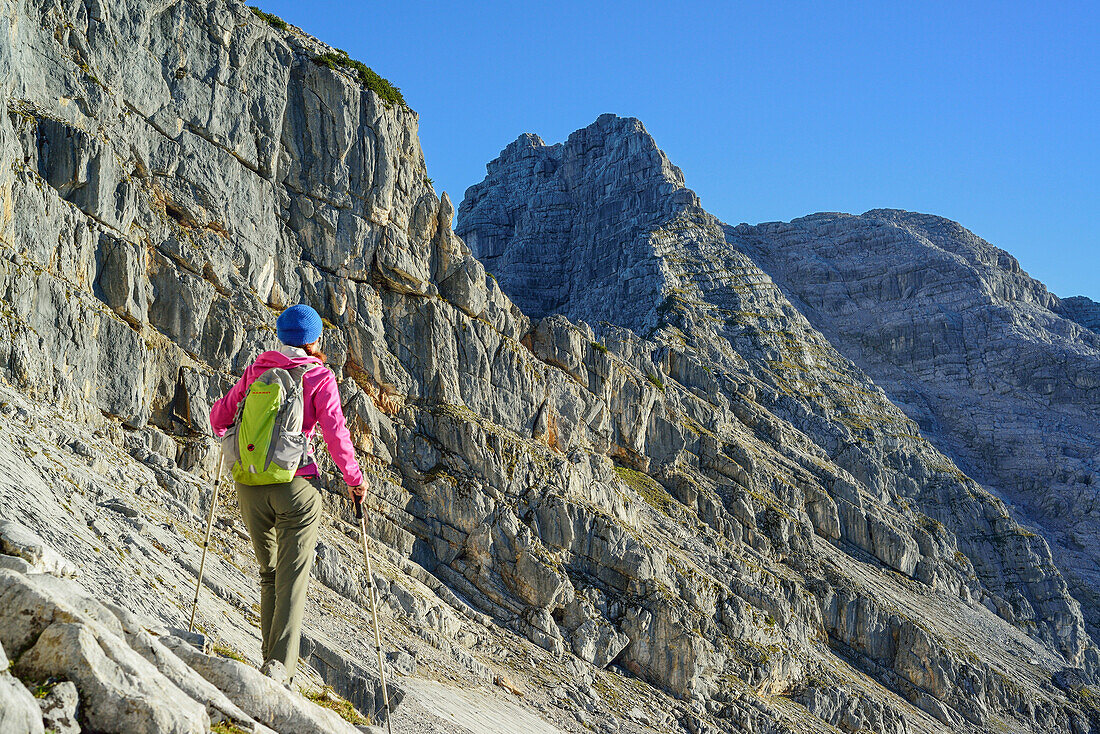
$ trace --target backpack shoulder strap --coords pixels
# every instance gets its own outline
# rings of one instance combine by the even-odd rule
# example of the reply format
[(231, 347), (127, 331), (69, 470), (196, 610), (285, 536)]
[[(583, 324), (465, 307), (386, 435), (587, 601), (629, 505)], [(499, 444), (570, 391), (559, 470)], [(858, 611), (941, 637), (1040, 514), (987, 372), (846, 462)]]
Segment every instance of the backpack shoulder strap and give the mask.
[(300, 384), (305, 374), (315, 365), (303, 364), (289, 370), (288, 371), (295, 381)]

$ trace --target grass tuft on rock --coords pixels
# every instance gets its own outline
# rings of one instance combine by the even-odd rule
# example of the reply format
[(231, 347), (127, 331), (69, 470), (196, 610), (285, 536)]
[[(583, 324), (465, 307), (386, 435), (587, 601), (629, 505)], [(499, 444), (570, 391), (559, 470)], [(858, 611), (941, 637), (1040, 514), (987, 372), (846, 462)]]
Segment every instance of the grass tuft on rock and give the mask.
[(371, 724), (370, 720), (359, 713), (350, 702), (336, 694), (330, 685), (317, 690), (303, 693), (309, 700), (318, 705), (333, 711), (353, 725), (360, 725)]
[[(34, 698), (43, 700), (60, 680), (52, 676), (44, 680), (38, 680), (21, 676), (16, 676), (31, 693)], [(9, 660), (7, 671), (14, 674), (15, 660)]]
[(247, 660), (237, 651), (227, 646), (218, 644), (215, 644), (211, 647), (213, 652), (220, 656), (238, 661), (238, 662), (247, 663)]
[(672, 497), (656, 480), (644, 473), (622, 466), (615, 466), (614, 471), (622, 481), (639, 495), (652, 507), (662, 513), (671, 517), (672, 508), (675, 501)]
[(590, 342), (591, 346), (600, 352), (606, 355), (610, 352), (607, 347), (603, 343), (596, 341)]
[(218, 722), (211, 725), (211, 734), (249, 734), (248, 730), (242, 728), (230, 722)]
[(253, 6), (249, 6), (249, 10), (257, 17), (265, 22), (270, 26), (279, 30), (284, 31), (290, 27), (283, 19), (276, 15), (263, 11), (257, 7)]
[(52, 680), (46, 682), (34, 685), (30, 689), (34, 698), (39, 699), (44, 699), (52, 689), (55, 684)]
[(647, 380), (662, 392), (665, 392), (665, 385), (662, 379), (654, 373), (651, 372), (646, 374)]
[(399, 105), (407, 107), (406, 103), (400, 89), (361, 62), (350, 58), (345, 52), (326, 52), (314, 58), (312, 62), (333, 70), (344, 69), (351, 71), (356, 77), (361, 85), (376, 93), (387, 105)]

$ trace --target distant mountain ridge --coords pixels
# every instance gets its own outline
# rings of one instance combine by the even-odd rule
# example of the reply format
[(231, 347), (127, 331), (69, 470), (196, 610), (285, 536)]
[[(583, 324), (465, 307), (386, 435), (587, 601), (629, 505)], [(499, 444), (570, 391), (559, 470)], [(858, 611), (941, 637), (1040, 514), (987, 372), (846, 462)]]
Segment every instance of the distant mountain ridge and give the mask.
[(1100, 333), (1100, 304), (1084, 296), (1076, 296), (1068, 298), (1061, 299), (1058, 310), (1066, 317), (1097, 333)]
[(1023, 270), (1015, 258), (952, 221), (936, 216), (893, 210), (871, 210), (859, 216), (820, 214), (791, 221), (729, 228), (731, 242), (761, 264), (796, 302), (800, 310), (844, 353), (865, 369), (931, 438), (961, 464), (962, 468), (1021, 509), (1021, 517), (1040, 524), (1094, 631), (1100, 621), (1100, 543), (1094, 497), (1100, 486), (1100, 336), (1094, 331), (1097, 305), (1084, 298), (1061, 300)]

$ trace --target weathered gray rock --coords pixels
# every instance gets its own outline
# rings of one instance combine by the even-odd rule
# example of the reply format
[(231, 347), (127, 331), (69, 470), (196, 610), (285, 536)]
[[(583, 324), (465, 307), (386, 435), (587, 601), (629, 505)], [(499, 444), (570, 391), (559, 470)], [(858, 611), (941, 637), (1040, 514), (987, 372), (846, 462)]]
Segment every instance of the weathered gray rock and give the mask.
[(203, 703), (212, 722), (228, 722), (251, 731), (256, 731), (258, 723), (226, 697), (220, 690), (187, 665), (161, 642), (146, 630), (137, 617), (128, 611), (112, 605), (111, 610), (119, 620), (124, 630), (128, 644), (189, 698)]
[(202, 705), (192, 700), (122, 640), (123, 630), (117, 618), (106, 608), (73, 582), (41, 574), (29, 576), (10, 571), (0, 571), (0, 595), (5, 613), (0, 619), (0, 643), (19, 654), (16, 672), (28, 679), (44, 681), (52, 677), (74, 681), (80, 693), (82, 723), (94, 729), (109, 731), (168, 732), (203, 732), (210, 724)]
[(7, 555), (23, 558), (33, 569), (43, 572), (65, 577), (74, 577), (79, 575), (79, 569), (67, 560), (27, 527), (12, 521), (0, 521), (0, 551)]
[[(651, 255), (650, 228), (687, 203), (698, 203), (691, 191), (683, 187), (683, 175), (647, 135), (629, 134), (643, 130), (640, 122), (604, 115), (592, 126), (575, 132), (564, 144), (546, 145), (537, 135), (522, 135), (503, 151), (501, 157), (487, 165), (487, 180), (469, 189), (460, 207), (457, 231), (504, 290), (523, 311), (534, 318), (561, 312), (573, 320), (606, 321), (629, 326), (643, 334), (657, 322), (656, 303), (645, 297), (663, 274)], [(607, 200), (630, 201), (631, 205), (604, 209), (584, 227), (573, 227), (576, 205), (593, 214)], [(529, 210), (548, 214), (521, 220), (507, 211), (521, 202)], [(659, 185), (646, 178), (652, 171), (660, 174)]]
[(13, 655), (21, 656), (49, 626), (55, 623), (95, 624), (108, 633), (119, 637), (123, 634), (121, 625), (109, 610), (74, 582), (40, 574), (25, 575), (9, 570), (0, 570), (0, 599), (7, 614), (0, 618), (0, 644)]
[(1100, 303), (1083, 296), (1076, 296), (1059, 300), (1054, 310), (1069, 319), (1074, 321), (1096, 333), (1100, 333)]
[(863, 698), (846, 685), (811, 685), (795, 694), (796, 699), (817, 717), (834, 722), (841, 731), (871, 731), (886, 734), (908, 734), (916, 729), (907, 720), (901, 717), (893, 710), (871, 699)]
[(0, 554), (0, 568), (8, 569), (22, 573), (34, 572), (35, 568), (32, 564), (23, 558)]
[(1096, 336), (1100, 306), (1086, 298), (1059, 299), (1021, 269), (1015, 258), (951, 221), (939, 217), (894, 210), (872, 210), (861, 215), (817, 214), (790, 222), (734, 227), (727, 232), (732, 244), (750, 254), (798, 304), (800, 309), (842, 352), (857, 362), (959, 467), (1015, 505), (1016, 518), (1037, 524), (1075, 595), (1084, 605), (1086, 620), (1095, 633), (1100, 618), (1096, 588), (1100, 578), (1100, 542), (1091, 501), (1100, 478), (1096, 447), (1100, 440), (1100, 380), (1100, 337)]
[[(747, 254), (740, 235), (707, 214), (638, 121), (604, 116), (563, 144), (548, 146), (535, 136), (523, 135), (489, 165), (486, 180), (467, 191), (456, 228), (514, 299), (542, 319), (525, 341), (534, 353), (598, 395), (623, 362), (649, 383), (630, 403), (611, 398), (610, 452), (623, 479), (656, 509), (675, 518), (680, 502), (719, 534), (798, 567), (820, 605), (821, 623), (840, 644), (863, 651), (877, 676), (917, 707), (947, 722), (955, 716), (984, 725), (988, 710), (1011, 711), (1011, 696), (991, 692), (964, 702), (949, 694), (955, 663), (940, 677), (929, 678), (883, 642), (888, 628), (868, 623), (886, 612), (876, 594), (855, 593), (872, 616), (846, 618), (828, 601), (862, 577), (858, 553), (831, 569), (812, 570), (822, 547), (814, 532), (844, 548), (858, 547), (886, 567), (971, 602), (988, 600), (988, 608), (1073, 660), (1097, 659), (1078, 606), (1052, 562), (1046, 544), (1014, 523), (1006, 506), (957, 470), (861, 370), (836, 352)], [(713, 635), (692, 636), (680, 610), (650, 603), (626, 609), (620, 623), (630, 642), (619, 662), (636, 673), (702, 697), (717, 695), (705, 682), (722, 667), (739, 667), (738, 677), (763, 690), (805, 677), (806, 653), (737, 643), (735, 659), (712, 647)], [(791, 625), (808, 613), (789, 593), (766, 601), (758, 591), (741, 598), (793, 634)], [(945, 627), (927, 637), (928, 654), (954, 660), (952, 634)], [(715, 614), (716, 627), (737, 638), (746, 634), (743, 612)], [(541, 538), (553, 546), (561, 534), (553, 515), (539, 515)], [(595, 333), (573, 328), (556, 313), (602, 325)], [(775, 476), (775, 466), (789, 462), (798, 468), (787, 479)], [(900, 722), (908, 717), (893, 710), (868, 720)], [(821, 705), (827, 721), (840, 722), (840, 709)], [(742, 603), (720, 594), (714, 606), (736, 608)], [(611, 324), (631, 328), (648, 342), (626, 334)], [(1078, 714), (1066, 709), (1060, 721), (1077, 721)], [(646, 572), (635, 566), (628, 576), (646, 578)]]
[(43, 734), (43, 720), (36, 701), (30, 691), (8, 671), (9, 661), (0, 645), (0, 731), (16, 734)]
[[(327, 319), (325, 344), (369, 481), (368, 522), (386, 653), (403, 650), (450, 686), (393, 675), (395, 718), (428, 731), (574, 731), (580, 719), (597, 731), (671, 730), (768, 732), (804, 728), (808, 710), (781, 694), (811, 689), (821, 670), (833, 671), (821, 694), (805, 693), (823, 723), (905, 721), (913, 731), (947, 732), (938, 717), (974, 728), (1082, 732), (1087, 695), (1049, 686), (1050, 674), (1075, 664), (1092, 676), (1097, 658), (1043, 542), (1023, 533), (1001, 505), (930, 446), (866, 376), (842, 358), (706, 214), (638, 122), (608, 117), (554, 151), (525, 139), (498, 163), (474, 213), (488, 225), (459, 227), (489, 259), (490, 278), (450, 225), (453, 205), (429, 186), (413, 112), (362, 88), (349, 70), (314, 62), (336, 51), (234, 2), (0, 5), (0, 160), (0, 415), (0, 515), (25, 525), (83, 570), (84, 595), (49, 576), (0, 577), (0, 636), (25, 651), (69, 634), (67, 666), (88, 665), (94, 644), (110, 638), (103, 689), (128, 665), (203, 716), (236, 715), (169, 655), (271, 699), (283, 714), (329, 730), (332, 721), (246, 665), (163, 644), (168, 627), (186, 627), (217, 459), (204, 414), (260, 349), (272, 347), (277, 308), (301, 300)], [(330, 515), (307, 611), (303, 674), (325, 681), (377, 722), (380, 697), (358, 537), (345, 500), (325, 496)], [(196, 620), (205, 638), (259, 663), (254, 563), (230, 497), (220, 503)], [(597, 325), (524, 315), (507, 291), (542, 316), (559, 309)], [(8, 616), (9, 602), (32, 613)]]
[(292, 731), (304, 734), (351, 734), (357, 730), (334, 713), (311, 703), (254, 668), (231, 659), (205, 655), (197, 651), (184, 641), (169, 637), (164, 642), (185, 662), (223, 692), (238, 706), (258, 721), (277, 731)]
[(285, 686), (289, 681), (286, 669), (278, 660), (267, 660), (260, 669), (261, 673), (274, 681), (276, 684)]
[(598, 667), (605, 667), (630, 643), (630, 638), (617, 630), (611, 625), (598, 618), (594, 618), (585, 621), (573, 632), (572, 639), (573, 652), (580, 658), (592, 663)]
[(70, 681), (64, 681), (52, 686), (46, 696), (38, 701), (42, 714), (42, 722), (45, 729), (56, 734), (80, 734), (81, 730), (78, 718), (78, 710), (79, 700), (76, 685)]
[(63, 676), (75, 682), (80, 693), (82, 719), (90, 729), (103, 731), (128, 731), (150, 734), (157, 732), (180, 734), (201, 734), (209, 729), (210, 721), (202, 705), (185, 696), (150, 664), (113, 635), (87, 624), (55, 622), (39, 635), (34, 645), (20, 657), (17, 668), (20, 674), (43, 680), (51, 676)]

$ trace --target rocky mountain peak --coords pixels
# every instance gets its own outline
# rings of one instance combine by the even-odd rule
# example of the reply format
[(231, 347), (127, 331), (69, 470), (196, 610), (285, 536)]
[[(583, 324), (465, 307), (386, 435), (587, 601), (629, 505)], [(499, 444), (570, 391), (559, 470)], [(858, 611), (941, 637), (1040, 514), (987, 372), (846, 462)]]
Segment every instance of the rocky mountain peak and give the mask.
[(1100, 344), (1094, 331), (1096, 306), (1087, 299), (1059, 299), (1020, 267), (1018, 260), (956, 223), (941, 217), (894, 210), (873, 210), (859, 216), (817, 217), (733, 228), (732, 243), (758, 261), (831, 342), (868, 372), (940, 448), (993, 491), (1017, 506), (1018, 516), (1035, 523), (1053, 547), (1058, 564), (1084, 608), (1091, 630), (1100, 623), (1096, 587), (1100, 577), (1100, 539), (1089, 516), (1095, 486), (1100, 486), (1100, 472), (1097, 375), (1100, 370)]
[[(487, 179), (468, 189), (459, 210), (457, 232), (508, 292), (516, 294), (517, 305), (536, 317), (559, 312), (573, 318), (608, 321), (643, 331), (657, 323), (656, 308), (665, 289), (666, 272), (648, 233), (684, 213), (701, 214), (695, 193), (685, 187), (682, 171), (671, 163), (639, 120), (605, 113), (592, 124), (571, 134), (565, 143), (546, 145), (537, 135), (523, 134), (487, 166)], [(574, 292), (572, 281), (563, 274), (580, 270), (601, 280), (615, 296), (589, 308), (578, 308), (585, 294)], [(538, 210), (538, 218), (528, 216)]]
[[(547, 145), (538, 134), (524, 133), (505, 148), (497, 158), (487, 164), (487, 170), (491, 178), (495, 170), (502, 170), (522, 159), (534, 158), (538, 173), (551, 174), (560, 165), (567, 167), (562, 172), (567, 190), (596, 181), (606, 186), (656, 186), (658, 181), (676, 188), (684, 188), (683, 172), (672, 164), (639, 119), (606, 113), (590, 125), (573, 132), (564, 143)], [(611, 160), (624, 161), (631, 175), (625, 179), (617, 174), (624, 169), (608, 169), (607, 164)]]
[[(903, 228), (913, 236), (942, 250), (962, 258), (973, 267), (974, 276), (985, 279), (987, 285), (994, 294), (1007, 300), (1022, 299), (1044, 308), (1050, 308), (1057, 299), (1048, 292), (1046, 286), (1026, 273), (1016, 258), (1006, 251), (993, 245), (956, 222), (940, 216), (916, 213), (892, 209), (878, 209), (865, 212), (862, 217), (884, 221)], [(1010, 282), (1012, 286), (1007, 288), (1004, 284)]]

